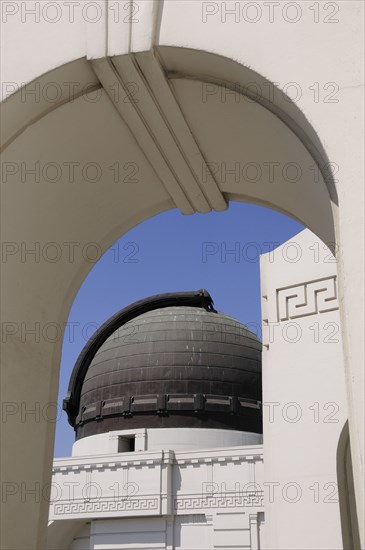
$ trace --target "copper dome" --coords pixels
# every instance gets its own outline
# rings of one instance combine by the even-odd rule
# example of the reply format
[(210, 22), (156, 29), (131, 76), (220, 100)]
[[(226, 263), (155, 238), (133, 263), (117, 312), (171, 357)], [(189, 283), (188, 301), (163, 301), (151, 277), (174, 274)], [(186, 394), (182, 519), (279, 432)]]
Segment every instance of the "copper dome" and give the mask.
[(138, 302), (121, 311), (104, 324), (83, 350), (75, 366), (64, 407), (75, 430), (78, 438), (114, 430), (141, 428), (184, 427), (222, 428), (261, 433), (261, 344), (255, 335), (237, 320), (214, 310), (212, 298), (205, 290), (195, 292), (160, 295)]

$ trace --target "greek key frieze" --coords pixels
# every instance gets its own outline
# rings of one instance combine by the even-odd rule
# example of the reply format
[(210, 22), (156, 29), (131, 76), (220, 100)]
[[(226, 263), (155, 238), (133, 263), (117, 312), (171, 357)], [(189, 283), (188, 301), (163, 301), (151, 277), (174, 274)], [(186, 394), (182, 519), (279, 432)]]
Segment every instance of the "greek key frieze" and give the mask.
[(336, 276), (329, 277), (278, 289), (277, 290), (277, 321), (281, 321), (318, 314), (323, 312), (337, 310), (339, 306), (338, 301), (336, 281)]
[(223, 509), (223, 508), (263, 506), (263, 491), (258, 491), (253, 493), (247, 493), (243, 494), (237, 493), (231, 493), (215, 495), (208, 495), (198, 496), (200, 495), (185, 497), (179, 497), (174, 500), (175, 511), (184, 510), (192, 510), (218, 508)]
[(98, 499), (89, 501), (75, 502), (58, 502), (53, 505), (53, 516), (66, 515), (89, 514), (100, 514), (114, 512), (135, 512), (147, 510), (154, 510), (158, 508), (158, 498), (153, 497), (151, 498), (129, 499), (122, 500)]

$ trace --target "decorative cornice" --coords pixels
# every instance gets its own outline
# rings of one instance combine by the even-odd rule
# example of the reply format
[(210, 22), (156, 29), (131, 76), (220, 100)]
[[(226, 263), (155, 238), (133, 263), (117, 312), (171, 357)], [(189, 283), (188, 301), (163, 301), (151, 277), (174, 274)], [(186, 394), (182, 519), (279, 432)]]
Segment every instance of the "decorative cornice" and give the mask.
[(256, 451), (247, 452), (247, 446), (240, 448), (235, 448), (231, 451), (226, 449), (209, 450), (210, 456), (206, 457), (206, 452), (202, 451), (193, 451), (175, 452), (171, 451), (149, 452), (138, 452), (138, 459), (135, 453), (120, 453), (117, 455), (109, 455), (102, 461), (100, 456), (92, 460), (92, 457), (85, 461), (85, 458), (72, 457), (68, 459), (55, 459), (53, 466), (53, 473), (67, 474), (69, 472), (92, 470), (107, 470), (123, 468), (168, 464), (172, 464), (188, 466), (188, 465), (214, 463), (222, 465), (223, 464), (248, 462), (263, 462), (263, 452), (259, 447), (255, 447)]

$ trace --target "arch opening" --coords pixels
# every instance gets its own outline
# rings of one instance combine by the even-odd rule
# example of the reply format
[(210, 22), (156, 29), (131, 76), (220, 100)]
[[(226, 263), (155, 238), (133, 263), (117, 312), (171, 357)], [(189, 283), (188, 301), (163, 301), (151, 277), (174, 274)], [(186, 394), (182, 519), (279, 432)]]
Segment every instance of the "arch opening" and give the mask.
[[(71, 371), (83, 346), (89, 349), (93, 338), (101, 328), (104, 322), (119, 310), (150, 295), (196, 288), (204, 286), (211, 292), (217, 308), (241, 322), (261, 341), (263, 337), (260, 298), (260, 281), (259, 266), (261, 254), (271, 253), (274, 259), (277, 255), (293, 264), (298, 260), (298, 244), (295, 236), (304, 227), (292, 219), (271, 209), (244, 203), (235, 203), (224, 213), (212, 213), (208, 216), (185, 217), (175, 210), (158, 215), (130, 230), (109, 249), (101, 259), (94, 263), (76, 298), (67, 322), (63, 345), (62, 374), (59, 395), (59, 410), (62, 410), (62, 400), (66, 397)], [(62, 421), (57, 425), (56, 456), (70, 454), (73, 432), (67, 422), (66, 417), (62, 415)], [(274, 250), (287, 241), (293, 244), (287, 248)], [(62, 443), (62, 437), (67, 443), (66, 448)], [(314, 258), (314, 252), (307, 250)], [(318, 239), (318, 247), (323, 244)]]
[[(4, 234), (7, 242), (5, 283), (8, 289), (4, 302), (5, 310), (27, 327), (39, 319), (43, 326), (51, 322), (63, 327), (77, 292), (92, 266), (88, 253), (91, 245), (104, 252), (132, 227), (155, 215), (177, 207), (184, 213), (223, 211), (230, 201), (246, 201), (269, 207), (288, 214), (308, 227), (327, 244), (336, 243), (335, 226), (337, 198), (321, 163), (326, 156), (313, 154), (321, 149), (319, 140), (309, 137), (308, 124), (295, 105), (282, 99), (275, 113), (265, 104), (241, 93), (252, 73), (238, 64), (215, 55), (176, 48), (159, 48), (154, 52), (119, 56), (112, 60), (78, 60), (56, 70), (51, 76), (63, 82), (72, 81), (76, 73), (79, 86), (75, 95), (64, 94), (56, 105), (43, 98), (35, 103), (22, 101), (20, 90), (4, 104), (5, 128), (3, 159), (5, 170), (4, 197), (8, 210), (18, 212), (18, 220), (7, 217)], [(20, 402), (30, 397), (40, 403), (55, 402), (62, 343), (42, 342), (38, 354), (28, 355), (19, 332), (9, 338), (8, 364), (18, 366), (23, 374), (26, 355), (27, 368), (18, 385), (9, 384), (9, 401)], [(29, 473), (45, 482), (48, 478), (53, 446), (54, 426), (46, 422), (45, 429), (35, 433), (35, 444), (42, 449), (42, 459), (28, 462)], [(138, 81), (139, 101), (135, 105), (125, 90), (125, 84)], [(229, 82), (239, 82), (238, 93), (228, 96)], [(16, 435), (19, 440), (29, 435), (24, 425)], [(43, 522), (47, 514), (47, 503), (41, 502)], [(290, 116), (281, 115), (280, 108), (293, 110)], [(48, 74), (39, 79), (41, 85), (50, 81)], [(113, 84), (122, 95), (113, 98)], [(15, 479), (19, 465), (15, 464), (11, 466)], [(22, 261), (32, 253), (34, 261)], [(249, 100), (237, 101), (238, 96)], [(86, 93), (83, 85), (90, 86)]]

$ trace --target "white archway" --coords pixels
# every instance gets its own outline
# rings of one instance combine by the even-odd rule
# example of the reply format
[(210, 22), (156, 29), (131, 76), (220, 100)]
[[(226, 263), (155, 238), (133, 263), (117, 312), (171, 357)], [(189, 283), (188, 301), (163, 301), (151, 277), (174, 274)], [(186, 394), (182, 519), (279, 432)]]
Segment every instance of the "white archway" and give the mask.
[[(56, 400), (60, 347), (42, 341), (42, 331), (48, 323), (65, 324), (71, 304), (90, 267), (87, 258), (88, 247), (96, 242), (104, 251), (130, 228), (151, 216), (176, 206), (184, 213), (224, 210), (230, 200), (250, 201), (275, 208), (298, 219), (329, 244), (338, 240), (337, 199), (331, 167), (318, 137), (298, 107), (271, 83), (266, 91), (266, 80), (231, 59), (198, 50), (160, 46), (152, 51), (121, 55), (90, 61), (82, 58), (62, 66), (32, 82), (39, 91), (36, 101), (23, 100), (27, 87), (10, 97), (4, 105), (5, 129), (3, 160), (4, 200), (11, 215), (4, 215), (5, 265), (3, 280), (7, 290), (4, 296), (6, 401), (9, 405), (4, 433), (7, 440), (7, 481), (26, 479), (25, 491), (32, 482), (42, 487), (49, 481), (53, 442), (53, 426), (40, 417), (35, 425), (20, 421), (15, 403), (28, 410)], [(27, 497), (20, 515), (18, 502), (8, 503), (5, 512), (9, 527), (8, 548), (43, 547), (48, 502), (40, 496), (38, 506)], [(25, 442), (39, 452), (24, 465), (23, 454)], [(49, 101), (50, 84), (62, 93), (55, 101)], [(39, 330), (39, 342), (29, 344), (26, 336)], [(8, 485), (8, 491), (18, 491), (21, 499), (22, 487)], [(271, 89), (277, 90), (278, 99), (270, 102)], [(262, 91), (255, 100), (252, 82)], [(259, 174), (258, 180), (248, 175), (251, 168)], [(23, 522), (24, 530), (18, 532), (14, 523)], [(61, 261), (53, 262), (55, 255), (61, 254)], [(63, 85), (75, 81), (76, 87)]]

